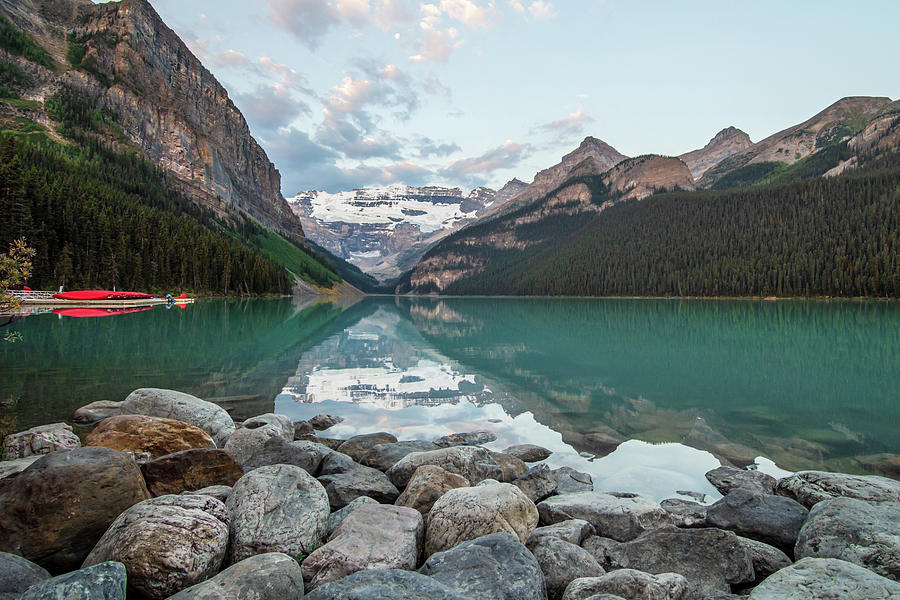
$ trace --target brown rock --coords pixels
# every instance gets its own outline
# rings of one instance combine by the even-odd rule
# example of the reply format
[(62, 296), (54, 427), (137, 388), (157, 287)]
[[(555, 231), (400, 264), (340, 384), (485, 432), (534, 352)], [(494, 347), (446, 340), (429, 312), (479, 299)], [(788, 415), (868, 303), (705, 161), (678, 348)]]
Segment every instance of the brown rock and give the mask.
[(362, 456), (375, 445), (382, 444), (396, 443), (398, 441), (396, 437), (386, 432), (379, 432), (367, 434), (357, 435), (350, 438), (338, 446), (337, 450), (349, 456), (358, 462)]
[(520, 444), (507, 447), (503, 453), (513, 456), (525, 462), (537, 462), (547, 459), (553, 452), (541, 446), (530, 444)]
[(434, 465), (424, 465), (417, 468), (407, 486), (395, 502), (397, 506), (403, 506), (416, 509), (423, 515), (427, 514), (435, 503), (443, 494), (452, 489), (466, 487), (470, 485), (468, 480), (461, 476)]
[(139, 415), (121, 415), (104, 419), (84, 440), (84, 446), (100, 446), (122, 451), (138, 453), (146, 452), (150, 454), (151, 459), (186, 450), (202, 448), (214, 449), (216, 445), (210, 435), (198, 427), (177, 420)]
[(167, 494), (177, 494), (187, 491), (193, 491), (216, 485), (232, 486), (243, 475), (243, 471), (229, 452), (219, 449), (191, 449), (164, 456), (141, 465), (141, 470), (149, 490), (155, 496)]

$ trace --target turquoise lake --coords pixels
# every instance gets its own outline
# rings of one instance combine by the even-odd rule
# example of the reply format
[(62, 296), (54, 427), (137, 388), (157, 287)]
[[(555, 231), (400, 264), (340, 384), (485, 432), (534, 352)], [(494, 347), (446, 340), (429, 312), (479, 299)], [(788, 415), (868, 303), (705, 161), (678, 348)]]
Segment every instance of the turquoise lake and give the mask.
[(488, 429), (499, 438), (488, 446), (500, 450), (513, 443), (534, 442), (554, 450), (550, 466), (568, 465), (593, 474), (597, 489), (635, 491), (660, 499), (687, 490), (718, 497), (702, 474), (725, 460), (742, 466), (757, 459), (764, 471), (817, 469), (897, 475), (900, 447), (900, 303), (880, 302), (734, 301), (607, 299), (373, 298), (347, 305), (293, 300), (202, 301), (182, 309), (165, 307), (104, 318), (74, 318), (50, 313), (29, 315), (4, 328), (21, 333), (21, 342), (0, 344), (0, 431), (3, 435), (39, 424), (68, 420), (75, 408), (95, 400), (120, 400), (137, 387), (163, 387), (181, 390), (224, 405), (237, 420), (273, 410), (301, 420), (322, 412), (345, 416), (345, 421), (322, 434), (336, 438), (382, 429), (403, 439), (431, 439), (455, 431)]

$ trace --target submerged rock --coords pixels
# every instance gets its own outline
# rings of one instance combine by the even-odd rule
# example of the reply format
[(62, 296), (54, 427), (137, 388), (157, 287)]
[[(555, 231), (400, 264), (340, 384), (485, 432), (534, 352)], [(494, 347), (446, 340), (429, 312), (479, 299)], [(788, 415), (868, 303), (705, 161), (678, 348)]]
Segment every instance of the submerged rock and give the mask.
[(153, 388), (142, 388), (134, 391), (123, 401), (121, 408), (122, 414), (138, 414), (179, 420), (199, 427), (211, 435), (217, 446), (221, 448), (235, 429), (234, 423), (226, 411), (217, 405), (188, 394), (172, 390)]
[(124, 566), (117, 562), (105, 562), (100, 564), (61, 575), (36, 584), (19, 596), (17, 600), (126, 600), (126, 572)]
[(712, 526), (732, 531), (742, 536), (761, 541), (791, 552), (801, 527), (808, 516), (808, 510), (792, 499), (780, 496), (757, 494), (739, 487), (711, 506), (707, 512), (707, 523)]
[(224, 570), (214, 577), (171, 596), (169, 600), (300, 600), (304, 595), (304, 584), (300, 566), (293, 558), (282, 553), (266, 553), (247, 558)]
[(803, 471), (777, 481), (775, 494), (795, 499), (808, 508), (823, 500), (840, 497), (847, 497), (872, 502), (889, 501), (900, 502), (900, 482), (880, 476), (862, 476), (816, 471)]
[(900, 584), (852, 563), (837, 559), (815, 558), (805, 558), (790, 566), (783, 568), (760, 583), (750, 594), (749, 600), (847, 600), (851, 599), (880, 600), (894, 600), (900, 596)]
[(674, 524), (672, 517), (655, 502), (640, 496), (628, 494), (619, 495), (597, 492), (580, 492), (553, 496), (537, 504), (540, 515), (541, 523), (547, 525), (570, 519), (582, 519), (590, 523), (599, 535), (621, 541), (628, 541), (647, 531)]
[(19, 459), (31, 456), (40, 456), (58, 450), (70, 450), (81, 446), (80, 438), (74, 434), (71, 426), (65, 423), (52, 424), (34, 427), (24, 431), (7, 435), (4, 440), (4, 453), (6, 458), (13, 459)]
[(428, 514), (437, 500), (451, 489), (469, 487), (469, 481), (461, 476), (433, 465), (423, 465), (416, 470), (405, 489), (396, 500), (395, 504), (412, 508), (424, 515)]

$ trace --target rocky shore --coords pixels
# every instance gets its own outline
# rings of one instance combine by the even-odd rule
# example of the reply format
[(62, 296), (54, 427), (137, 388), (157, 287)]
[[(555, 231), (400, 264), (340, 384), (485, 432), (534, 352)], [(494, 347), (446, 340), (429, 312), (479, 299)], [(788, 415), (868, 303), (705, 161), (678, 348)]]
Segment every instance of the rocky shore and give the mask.
[(106, 599), (390, 600), (569, 600), (900, 599), (900, 482), (889, 478), (806, 471), (778, 480), (756, 471), (719, 466), (706, 477), (725, 497), (710, 506), (675, 498), (659, 502), (620, 490), (595, 491), (590, 476), (565, 467), (553, 470), (543, 463), (550, 451), (529, 444), (496, 452), (481, 446), (494, 440), (489, 432), (460, 433), (433, 440), (397, 440), (391, 433), (375, 432), (342, 440), (320, 434), (341, 420), (327, 415), (296, 423), (284, 415), (263, 414), (238, 424), (219, 406), (173, 390), (139, 389), (120, 402), (98, 402), (75, 411), (73, 422), (94, 427), (82, 440), (69, 425), (57, 423), (6, 436), (0, 471), (0, 599)]

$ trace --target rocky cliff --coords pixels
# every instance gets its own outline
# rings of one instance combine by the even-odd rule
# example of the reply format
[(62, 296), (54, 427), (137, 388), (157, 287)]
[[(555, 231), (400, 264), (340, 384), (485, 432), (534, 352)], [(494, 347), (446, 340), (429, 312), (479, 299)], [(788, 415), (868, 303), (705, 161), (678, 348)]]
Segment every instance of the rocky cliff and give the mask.
[[(87, 0), (0, 0), (0, 12), (36, 39), (52, 55), (57, 67), (51, 70), (31, 64), (27, 65), (34, 84), (24, 98), (43, 102), (62, 86), (72, 87), (88, 98), (96, 109), (107, 109), (124, 135), (125, 142), (171, 173), (189, 197), (223, 217), (247, 213), (268, 227), (297, 240), (303, 240), (302, 226), (280, 193), (280, 175), (253, 137), (243, 116), (230, 99), (228, 93), (162, 20), (147, 0), (125, 0), (96, 5)], [(83, 57), (73, 66), (70, 51), (74, 44)]]
[(702, 148), (683, 154), (678, 157), (688, 166), (694, 179), (698, 180), (708, 170), (729, 156), (748, 150), (753, 144), (748, 135), (744, 132), (732, 126), (724, 129), (718, 133)]

